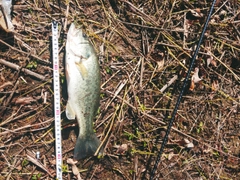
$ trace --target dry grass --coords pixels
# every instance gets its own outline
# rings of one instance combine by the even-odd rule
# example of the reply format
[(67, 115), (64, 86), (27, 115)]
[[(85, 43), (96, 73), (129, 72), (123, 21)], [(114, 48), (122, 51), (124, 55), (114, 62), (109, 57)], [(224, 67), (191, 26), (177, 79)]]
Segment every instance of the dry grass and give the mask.
[[(60, 23), (59, 29), (61, 33), (59, 38), (60, 48), (62, 95), (62, 111), (63, 159), (64, 179), (76, 179), (72, 172), (71, 166), (67, 165), (67, 159), (72, 157), (78, 128), (75, 122), (70, 122), (66, 119), (64, 111), (67, 98), (63, 61), (67, 29), (72, 21), (76, 21), (84, 25), (100, 57), (100, 62), (102, 78), (101, 95), (101, 106), (95, 122), (95, 129), (100, 138), (104, 142), (105, 156), (99, 159), (90, 158), (79, 162), (78, 166), (82, 179), (149, 179), (149, 174), (155, 162), (157, 152), (173, 109), (188, 67), (192, 50), (200, 35), (211, 1), (141, 1), (119, 0), (105, 1), (99, 0), (83, 1), (58, 1), (31, 0), (29, 1), (14, 1), (13, 13), (14, 34), (0, 31), (1, 60), (0, 67), (0, 179), (54, 179), (55, 174), (53, 100), (51, 56), (51, 23), (53, 19)], [(223, 1), (218, 0), (194, 68), (199, 68), (200, 82), (194, 83), (190, 81), (179, 109), (167, 144), (157, 170), (156, 179), (237, 179), (240, 175), (240, 136), (239, 132), (240, 122), (240, 58), (240, 2), (235, 0)], [(41, 77), (35, 77), (25, 70), (23, 73), (17, 66), (34, 72)], [(178, 78), (165, 89), (162, 89), (174, 76)], [(34, 154), (40, 150), (40, 160), (36, 159)], [(8, 65), (2, 63), (10, 61), (15, 68)], [(192, 143), (194, 148), (188, 148)]]

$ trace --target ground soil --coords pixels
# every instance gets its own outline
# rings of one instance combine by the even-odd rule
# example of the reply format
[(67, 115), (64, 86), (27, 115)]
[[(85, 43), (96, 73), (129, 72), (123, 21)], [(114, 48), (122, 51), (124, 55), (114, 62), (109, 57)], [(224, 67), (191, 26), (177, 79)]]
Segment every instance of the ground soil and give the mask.
[[(197, 44), (212, 2), (208, 1), (184, 1), (176, 0), (172, 1), (116, 0), (89, 0), (56, 1), (34, 0), (25, 1), (15, 0), (13, 4), (11, 17), (14, 28), (13, 33), (0, 30), (0, 153), (0, 179), (29, 179), (33, 180), (42, 179), (55, 179), (56, 173), (53, 99), (52, 42), (52, 20), (58, 21), (59, 27), (59, 51), (61, 87), (63, 179), (77, 179), (73, 172), (73, 166), (67, 163), (68, 159), (73, 157), (73, 151), (78, 133), (78, 126), (76, 121), (68, 121), (65, 114), (65, 108), (67, 100), (65, 75), (64, 70), (64, 56), (67, 30), (72, 21), (82, 24), (87, 34), (90, 38), (99, 57), (101, 76), (101, 100), (99, 110), (94, 122), (94, 128), (103, 145), (105, 156), (100, 158), (92, 157), (79, 161), (76, 165), (82, 179), (98, 179), (103, 180), (122, 179), (126, 180), (149, 179), (156, 161), (158, 153), (189, 67), (194, 50)], [(239, 179), (240, 175), (240, 70), (240, 2), (235, 0), (222, 1), (217, 0), (194, 66), (192, 70), (165, 147), (152, 179), (172, 179), (176, 180), (189, 179), (199, 180), (206, 179)], [(20, 67), (17, 69), (3, 62), (8, 62)], [(33, 76), (23, 68), (38, 74)], [(40, 152), (39, 158), (35, 157), (37, 152)]]

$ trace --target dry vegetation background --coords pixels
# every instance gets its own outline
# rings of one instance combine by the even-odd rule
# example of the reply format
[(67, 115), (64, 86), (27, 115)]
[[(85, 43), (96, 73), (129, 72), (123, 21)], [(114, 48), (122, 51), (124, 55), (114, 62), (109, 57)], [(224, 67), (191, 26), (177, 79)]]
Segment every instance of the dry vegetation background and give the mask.
[[(54, 179), (55, 171), (53, 94), (52, 79), (51, 46), (51, 23), (53, 19), (59, 22), (59, 40), (61, 71), (62, 101), (62, 138), (64, 179), (78, 179), (72, 172), (71, 166), (67, 163), (67, 159), (73, 157), (73, 150), (78, 132), (77, 122), (68, 121), (65, 116), (65, 108), (67, 97), (64, 70), (64, 54), (67, 30), (71, 22), (76, 21), (84, 26), (99, 56), (102, 83), (101, 90), (101, 104), (94, 126), (99, 137), (104, 143), (105, 155), (102, 159), (90, 158), (78, 162), (78, 169), (83, 179), (148, 179), (165, 133), (166, 127), (180, 91), (195, 46), (198, 40), (212, 1), (188, 1), (174, 0), (168, 1), (148, 0), (94, 0), (86, 1), (82, 0), (56, 1), (34, 0), (15, 0), (13, 4), (12, 19), (15, 29), (14, 34), (0, 30), (0, 162), (0, 179), (27, 179), (31, 180), (44, 179)], [(215, 8), (187, 87), (162, 157), (155, 175), (155, 179), (239, 179), (240, 175), (240, 105), (240, 4), (239, 0), (217, 0)], [(36, 158), (36, 151), (40, 151), (40, 158)], [(32, 76), (26, 69), (36, 73)], [(20, 66), (15, 70), (12, 66)], [(5, 62), (12, 62), (11, 66)], [(169, 85), (166, 89), (162, 87)]]

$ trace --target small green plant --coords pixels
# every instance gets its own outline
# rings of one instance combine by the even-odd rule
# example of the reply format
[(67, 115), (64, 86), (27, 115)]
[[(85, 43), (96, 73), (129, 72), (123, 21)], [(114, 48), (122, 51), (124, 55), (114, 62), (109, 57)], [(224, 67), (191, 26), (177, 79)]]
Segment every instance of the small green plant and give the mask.
[(129, 172), (131, 175), (136, 172), (133, 170), (129, 170)]
[(124, 133), (124, 135), (128, 136), (128, 140), (132, 140), (134, 136), (133, 135), (133, 134)]
[(215, 151), (212, 152), (214, 157), (219, 157), (219, 152)]
[(97, 115), (99, 115), (101, 111), (100, 106), (97, 111)]
[(146, 106), (140, 102), (139, 98), (136, 96), (136, 100), (137, 100), (141, 110), (143, 113), (146, 109)]
[(128, 136), (128, 140), (132, 140), (133, 138), (137, 138), (135, 135), (126, 131), (125, 130), (124, 135)]
[(66, 165), (62, 165), (62, 171), (63, 173), (67, 173), (68, 171), (68, 166)]
[(198, 128), (197, 129), (197, 133), (200, 133), (203, 129), (203, 122), (200, 122)]
[(103, 93), (100, 94), (101, 99), (104, 98), (105, 94)]
[(34, 180), (40, 180), (40, 179), (42, 175), (39, 173), (35, 175), (33, 175), (31, 179)]
[(144, 148), (147, 147), (147, 142), (145, 141), (143, 141), (143, 146)]
[(99, 153), (97, 157), (99, 159), (103, 159), (104, 158), (104, 154)]
[(31, 69), (36, 69), (37, 67), (37, 61), (30, 61), (26, 67), (26, 68)]
[(146, 110), (146, 106), (144, 104), (140, 104), (141, 111), (144, 112)]
[(112, 70), (108, 67), (105, 68), (105, 69), (107, 73), (108, 74), (112, 74)]
[(29, 161), (26, 159), (25, 158), (22, 162), (22, 165), (23, 167), (29, 164)]

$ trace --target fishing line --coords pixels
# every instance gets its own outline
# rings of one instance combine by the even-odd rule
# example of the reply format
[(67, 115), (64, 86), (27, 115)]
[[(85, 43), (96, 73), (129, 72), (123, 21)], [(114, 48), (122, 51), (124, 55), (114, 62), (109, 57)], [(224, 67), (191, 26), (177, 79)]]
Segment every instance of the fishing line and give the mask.
[(154, 176), (155, 172), (160, 161), (160, 159), (167, 141), (168, 140), (168, 136), (169, 134), (174, 121), (174, 119), (181, 101), (183, 94), (185, 90), (186, 85), (192, 69), (197, 55), (202, 41), (209, 21), (211, 16), (212, 12), (213, 11), (216, 0), (213, 0), (210, 10), (203, 28), (200, 38), (193, 56), (192, 61), (188, 70), (187, 75), (185, 79), (179, 96), (173, 112), (167, 128), (166, 133), (163, 139), (162, 144), (160, 149), (152, 171), (150, 174), (150, 180), (152, 180)]

